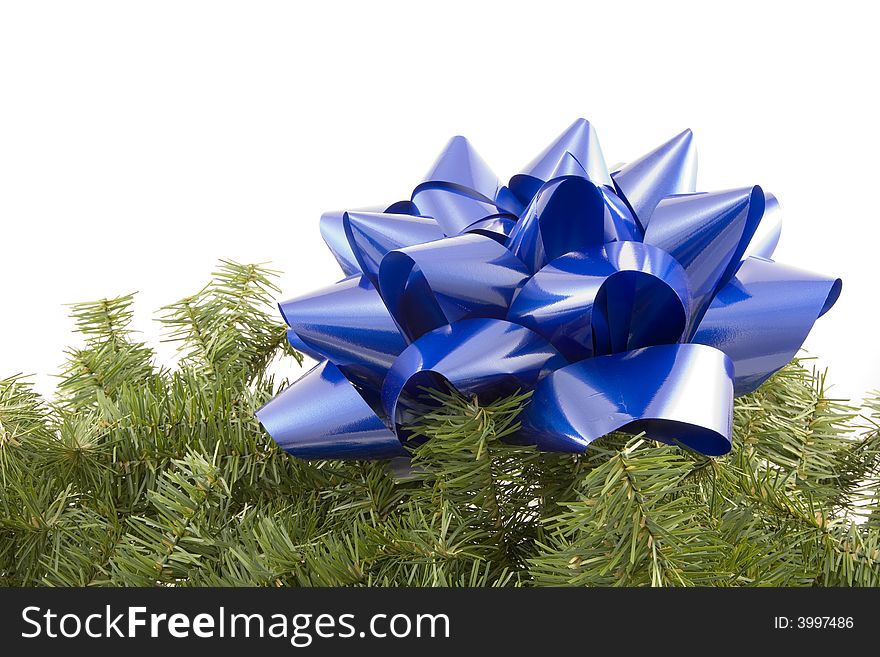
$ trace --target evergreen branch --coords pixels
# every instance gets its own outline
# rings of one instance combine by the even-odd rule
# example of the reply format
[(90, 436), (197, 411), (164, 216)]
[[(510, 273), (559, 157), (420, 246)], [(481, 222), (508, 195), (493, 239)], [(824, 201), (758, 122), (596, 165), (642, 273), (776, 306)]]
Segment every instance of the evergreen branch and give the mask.
[(335, 586), (707, 585), (868, 586), (880, 584), (880, 396), (868, 397), (860, 411), (828, 396), (822, 375), (794, 362), (734, 405), (734, 451), (722, 458), (708, 458), (687, 450), (613, 433), (593, 443), (584, 455), (554, 454), (512, 444), (528, 394), (494, 400), (467, 398), (449, 390), (432, 390), (403, 417), (412, 433), (410, 462), (304, 462), (285, 455), (260, 427), (253, 412), (280, 389), (267, 369), (276, 358), (293, 354), (271, 303), (276, 291), (270, 269), (223, 261), (211, 284), (163, 310), (168, 338), (179, 343), (182, 358), (174, 368), (156, 368), (154, 353), (131, 332), (132, 295), (74, 306), (71, 313), (85, 341), (69, 353), (55, 403), (46, 403), (20, 375), (0, 380), (0, 585)]

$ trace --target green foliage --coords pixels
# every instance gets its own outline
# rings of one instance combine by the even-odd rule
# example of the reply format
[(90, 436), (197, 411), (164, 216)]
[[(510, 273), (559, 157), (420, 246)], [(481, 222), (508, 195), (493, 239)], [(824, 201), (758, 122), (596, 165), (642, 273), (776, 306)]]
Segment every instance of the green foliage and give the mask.
[(880, 585), (880, 395), (857, 410), (826, 395), (824, 377), (795, 361), (754, 393), (736, 401), (734, 451), (717, 459), (620, 433), (604, 437), (582, 455), (542, 454), (529, 447), (505, 444), (529, 395), (516, 395), (486, 404), (448, 391), (429, 391), (412, 427), (417, 438), (410, 462), (303, 462), (284, 454), (262, 430), (252, 414), (281, 387), (266, 371), (279, 358), (289, 370), (302, 358), (286, 345), (284, 327), (276, 318), (271, 270), (223, 261), (212, 282), (201, 291), (163, 309), (161, 320), (181, 353), (175, 368), (157, 367), (154, 353), (130, 331), (132, 296), (74, 305), (71, 313), (85, 342), (68, 353), (55, 400), (43, 400), (21, 375), (0, 380), (0, 585), (518, 586), (814, 586)]

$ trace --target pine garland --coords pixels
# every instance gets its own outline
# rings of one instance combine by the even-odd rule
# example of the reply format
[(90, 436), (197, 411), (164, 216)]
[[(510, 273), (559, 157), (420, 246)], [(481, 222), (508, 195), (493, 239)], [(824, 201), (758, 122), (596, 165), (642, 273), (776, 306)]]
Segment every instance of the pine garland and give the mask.
[(794, 361), (753, 394), (736, 401), (734, 451), (720, 459), (618, 433), (600, 440), (583, 455), (548, 454), (504, 443), (529, 395), (516, 395), (487, 405), (446, 391), (426, 391), (426, 407), (413, 428), (423, 440), (414, 448), (412, 462), (302, 462), (283, 453), (261, 429), (252, 413), (281, 387), (266, 370), (275, 359), (303, 360), (286, 345), (285, 332), (272, 307), (275, 273), (262, 267), (224, 261), (205, 289), (163, 309), (162, 320), (182, 356), (175, 368), (157, 367), (155, 353), (130, 330), (132, 296), (73, 305), (72, 314), (85, 344), (68, 352), (55, 400), (44, 400), (21, 375), (0, 382), (0, 585), (169, 585), (614, 586), (618, 585), (819, 586), (880, 586), (880, 394), (869, 398), (860, 410), (828, 397), (823, 376)]

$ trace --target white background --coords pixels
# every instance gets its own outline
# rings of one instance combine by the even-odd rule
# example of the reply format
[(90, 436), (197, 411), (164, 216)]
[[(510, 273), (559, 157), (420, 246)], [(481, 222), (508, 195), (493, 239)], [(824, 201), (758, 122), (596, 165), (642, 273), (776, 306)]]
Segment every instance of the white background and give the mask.
[(854, 398), (880, 385), (877, 325), (878, 212), (877, 204), (880, 104), (877, 99), (878, 25), (866, 3), (700, 2), (430, 2), (112, 2), (0, 2), (0, 376), (22, 371), (35, 374), (40, 390), (50, 392), (73, 327), (62, 304), (138, 291), (136, 327), (158, 347), (154, 310), (201, 287), (220, 256), (246, 262), (269, 261), (285, 272), (280, 284), (288, 297), (339, 279), (339, 270), (320, 238), (317, 219), (324, 210), (383, 203), (405, 198), (450, 136), (464, 133), (504, 180), (514, 173), (575, 118), (584, 115), (597, 127), (608, 164), (633, 159), (688, 126), (695, 132), (700, 161), (699, 187), (706, 190), (759, 184), (779, 196), (785, 215), (778, 260), (845, 278), (838, 306), (818, 322), (806, 346), (829, 370), (836, 394)]

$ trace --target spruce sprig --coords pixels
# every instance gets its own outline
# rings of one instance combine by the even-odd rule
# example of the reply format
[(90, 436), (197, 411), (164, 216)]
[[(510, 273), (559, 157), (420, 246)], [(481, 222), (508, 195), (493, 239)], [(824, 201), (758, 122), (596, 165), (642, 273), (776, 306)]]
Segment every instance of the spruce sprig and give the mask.
[(71, 306), (81, 345), (68, 351), (55, 399), (43, 400), (24, 376), (0, 379), (0, 585), (273, 586), (692, 586), (880, 586), (880, 394), (871, 395), (859, 410), (829, 395), (824, 375), (795, 360), (754, 393), (736, 401), (734, 451), (718, 459), (637, 437), (613, 434), (594, 443), (584, 455), (550, 454), (511, 443), (527, 393), (490, 401), (468, 398), (448, 390), (425, 390), (425, 404), (410, 417), (411, 459), (388, 462), (302, 462), (283, 453), (254, 420), (254, 411), (286, 384), (269, 374), (279, 358), (291, 366), (303, 359), (288, 346), (274, 307), (275, 273), (262, 266), (222, 261), (207, 287), (161, 310), (167, 338), (177, 344), (181, 356), (175, 367), (158, 366), (153, 350), (131, 331), (132, 295)]

